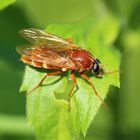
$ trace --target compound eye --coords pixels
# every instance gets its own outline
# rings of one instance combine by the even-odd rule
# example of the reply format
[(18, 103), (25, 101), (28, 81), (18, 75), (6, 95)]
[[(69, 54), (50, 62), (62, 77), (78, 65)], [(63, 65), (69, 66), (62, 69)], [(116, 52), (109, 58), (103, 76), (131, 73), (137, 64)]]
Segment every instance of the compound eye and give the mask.
[(99, 63), (97, 62), (95, 62), (93, 66), (93, 69), (96, 74), (99, 70)]
[(96, 62), (101, 63), (99, 59), (96, 59)]

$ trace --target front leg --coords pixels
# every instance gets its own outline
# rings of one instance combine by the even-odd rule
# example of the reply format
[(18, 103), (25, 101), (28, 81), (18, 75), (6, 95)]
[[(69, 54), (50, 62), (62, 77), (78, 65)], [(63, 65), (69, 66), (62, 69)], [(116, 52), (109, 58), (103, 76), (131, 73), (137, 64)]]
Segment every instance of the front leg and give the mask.
[(105, 108), (108, 110), (108, 109), (104, 101), (100, 95), (98, 93), (93, 83), (89, 77), (85, 74), (84, 73), (80, 73), (81, 77), (87, 81), (88, 81), (91, 86), (92, 87), (94, 91), (96, 96), (100, 99)]

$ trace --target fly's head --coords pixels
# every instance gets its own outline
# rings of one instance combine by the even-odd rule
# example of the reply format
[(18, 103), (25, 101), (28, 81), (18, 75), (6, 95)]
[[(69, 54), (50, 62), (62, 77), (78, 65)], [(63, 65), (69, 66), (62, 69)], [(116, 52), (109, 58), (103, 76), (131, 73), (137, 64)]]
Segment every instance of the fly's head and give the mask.
[(93, 65), (91, 69), (93, 73), (95, 73), (97, 77), (102, 77), (104, 73), (103, 65), (101, 63), (97, 58), (93, 63)]

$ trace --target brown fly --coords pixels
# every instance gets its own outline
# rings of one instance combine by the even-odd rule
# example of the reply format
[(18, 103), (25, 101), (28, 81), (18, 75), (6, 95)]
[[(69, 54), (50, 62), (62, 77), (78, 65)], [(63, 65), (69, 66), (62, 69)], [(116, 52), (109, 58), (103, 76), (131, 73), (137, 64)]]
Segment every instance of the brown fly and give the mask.
[(89, 77), (84, 73), (87, 71), (91, 71), (97, 75), (95, 76), (101, 77), (105, 72), (99, 60), (97, 59), (90, 53), (84, 49), (74, 44), (73, 43), (71, 39), (64, 39), (55, 35), (45, 32), (41, 30), (31, 28), (29, 29), (25, 29), (20, 31), (21, 36), (26, 39), (32, 44), (30, 45), (25, 45), (19, 46), (17, 47), (17, 51), (21, 56), (21, 61), (22, 61), (27, 64), (36, 67), (46, 69), (50, 69), (57, 70), (54, 72), (46, 73), (39, 83), (29, 92), (26, 94), (29, 94), (39, 87), (48, 76), (53, 76), (58, 75), (66, 71), (71, 70), (70, 78), (73, 82), (68, 98), (68, 108), (70, 111), (70, 101), (72, 94), (73, 96), (73, 91), (77, 84), (74, 72), (76, 71), (80, 74), (82, 78), (89, 82), (89, 83), (93, 89), (96, 95), (101, 101), (104, 105), (106, 108), (106, 106), (103, 100), (98, 93), (93, 83)]

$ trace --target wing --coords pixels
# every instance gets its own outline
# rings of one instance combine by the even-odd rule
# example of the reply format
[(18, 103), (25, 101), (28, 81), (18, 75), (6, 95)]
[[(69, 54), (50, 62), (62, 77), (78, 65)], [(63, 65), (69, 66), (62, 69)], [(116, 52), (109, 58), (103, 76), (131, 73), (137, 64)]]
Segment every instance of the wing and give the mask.
[(21, 46), (19, 47), (23, 49), (18, 50), (20, 49), (17, 50), (20, 55), (21, 53), (21, 59), (23, 62), (36, 67), (40, 67), (48, 69), (60, 69), (64, 68), (69, 69), (74, 69), (72, 70), (76, 69), (76, 67), (74, 63), (68, 58), (66, 53), (64, 53), (60, 55), (57, 53), (51, 50), (49, 50), (45, 47), (32, 47), (28, 46), (24, 45), (26, 46)]
[(71, 50), (77, 49), (79, 48), (78, 46), (73, 44), (62, 38), (57, 36), (43, 31), (38, 29), (31, 28), (29, 29), (24, 29), (20, 31), (21, 36), (33, 44), (35, 44), (37, 46), (46, 46), (48, 48), (53, 50), (57, 52), (61, 52)]

